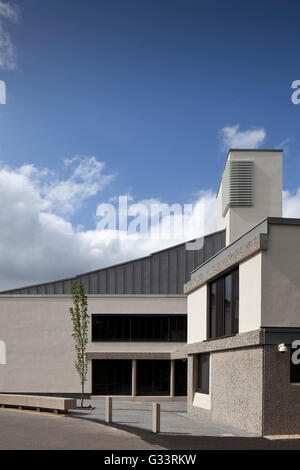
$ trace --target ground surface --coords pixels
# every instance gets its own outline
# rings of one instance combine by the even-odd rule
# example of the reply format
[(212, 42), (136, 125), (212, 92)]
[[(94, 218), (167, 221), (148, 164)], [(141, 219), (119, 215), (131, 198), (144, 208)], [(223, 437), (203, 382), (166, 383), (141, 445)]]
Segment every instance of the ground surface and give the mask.
[[(216, 424), (209, 421), (188, 415), (186, 401), (182, 402), (161, 402), (161, 433), (177, 436), (187, 435), (192, 436), (209, 436), (213, 437), (228, 436), (251, 437), (254, 435), (230, 426)], [(151, 431), (152, 427), (152, 403), (147, 402), (127, 401), (118, 401), (113, 399), (113, 421), (115, 424), (128, 426), (143, 430)], [(105, 421), (105, 410), (106, 402), (102, 399), (96, 400), (86, 400), (85, 405), (89, 404), (96, 408), (92, 411), (84, 410), (73, 410), (70, 415), (92, 420), (97, 420), (101, 422)]]
[(86, 450), (101, 450), (112, 449), (125, 450), (130, 449), (137, 450), (141, 449), (150, 450), (160, 449), (159, 445), (145, 442), (140, 437), (122, 430), (96, 423), (83, 420), (75, 419), (68, 417), (17, 411), (0, 409), (0, 450), (59, 450), (64, 449), (71, 450), (75, 449)]
[(13, 410), (0, 409), (0, 450), (16, 450), (20, 449), (31, 450), (63, 449), (68, 450), (145, 450), (158, 451), (162, 450), (225, 449), (300, 449), (300, 440), (271, 440), (253, 437), (231, 437), (184, 435), (176, 429), (173, 434), (163, 434), (155, 435), (149, 431), (118, 424), (114, 427), (90, 420), (46, 414), (39, 414), (32, 412)]

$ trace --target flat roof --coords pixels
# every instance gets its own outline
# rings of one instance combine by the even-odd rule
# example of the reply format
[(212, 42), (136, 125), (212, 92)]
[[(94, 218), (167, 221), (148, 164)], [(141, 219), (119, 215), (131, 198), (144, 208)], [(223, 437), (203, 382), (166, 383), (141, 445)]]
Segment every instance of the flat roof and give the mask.
[(222, 257), (225, 252), (232, 250), (235, 246), (240, 244), (243, 240), (248, 238), (254, 232), (262, 233), (266, 233), (265, 229), (267, 230), (266, 226), (271, 225), (300, 225), (300, 218), (295, 218), (273, 217), (267, 217), (258, 224), (242, 235), (242, 236), (235, 240), (230, 244), (226, 246), (206, 261), (202, 265), (195, 269), (191, 273), (191, 278), (196, 277), (197, 273), (204, 269), (206, 265), (210, 263), (216, 258), (221, 256)]

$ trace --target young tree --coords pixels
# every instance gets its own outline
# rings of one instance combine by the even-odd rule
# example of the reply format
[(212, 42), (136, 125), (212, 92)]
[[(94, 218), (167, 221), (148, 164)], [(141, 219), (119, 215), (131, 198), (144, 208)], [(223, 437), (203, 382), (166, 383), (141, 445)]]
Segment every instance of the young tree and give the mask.
[(86, 348), (88, 341), (88, 327), (89, 321), (87, 296), (85, 294), (83, 286), (75, 281), (71, 287), (73, 302), (73, 306), (69, 310), (73, 325), (73, 331), (72, 335), (74, 339), (75, 343), (76, 360), (74, 361), (76, 369), (80, 377), (81, 389), (81, 408), (83, 406), (85, 383), (87, 381), (88, 363), (87, 359)]

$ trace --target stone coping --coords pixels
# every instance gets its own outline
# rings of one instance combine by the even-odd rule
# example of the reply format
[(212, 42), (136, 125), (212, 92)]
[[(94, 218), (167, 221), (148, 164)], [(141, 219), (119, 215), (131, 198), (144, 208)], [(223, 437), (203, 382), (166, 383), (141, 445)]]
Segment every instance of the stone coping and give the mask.
[(208, 340), (200, 342), (188, 344), (181, 349), (178, 350), (171, 353), (171, 359), (176, 359), (185, 358), (189, 355), (202, 353), (209, 352), (226, 350), (258, 346), (263, 345), (262, 330), (255, 330), (250, 332), (240, 333), (233, 336), (225, 337), (217, 339)]
[(65, 411), (76, 408), (76, 399), (58, 397), (40, 396), (29, 395), (7, 394), (0, 394), (0, 405), (30, 408), (47, 409), (52, 410)]
[(267, 234), (263, 233), (259, 233), (252, 238), (245, 240), (245, 242), (236, 246), (230, 245), (197, 270), (190, 281), (185, 284), (183, 293), (188, 294), (199, 288), (207, 282), (240, 263), (242, 261), (260, 251), (267, 249)]

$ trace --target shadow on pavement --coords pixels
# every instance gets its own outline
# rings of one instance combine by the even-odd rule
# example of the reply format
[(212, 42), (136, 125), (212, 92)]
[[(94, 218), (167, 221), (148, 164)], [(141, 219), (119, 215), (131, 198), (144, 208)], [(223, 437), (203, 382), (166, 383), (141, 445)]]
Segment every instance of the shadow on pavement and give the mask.
[(68, 417), (72, 419), (79, 419), (91, 421), (110, 427), (125, 431), (138, 437), (149, 444), (160, 446), (168, 450), (300, 450), (300, 439), (272, 440), (260, 437), (225, 437), (203, 436), (167, 434), (155, 434), (150, 431), (118, 423), (108, 424), (103, 420), (86, 418), (74, 415)]

